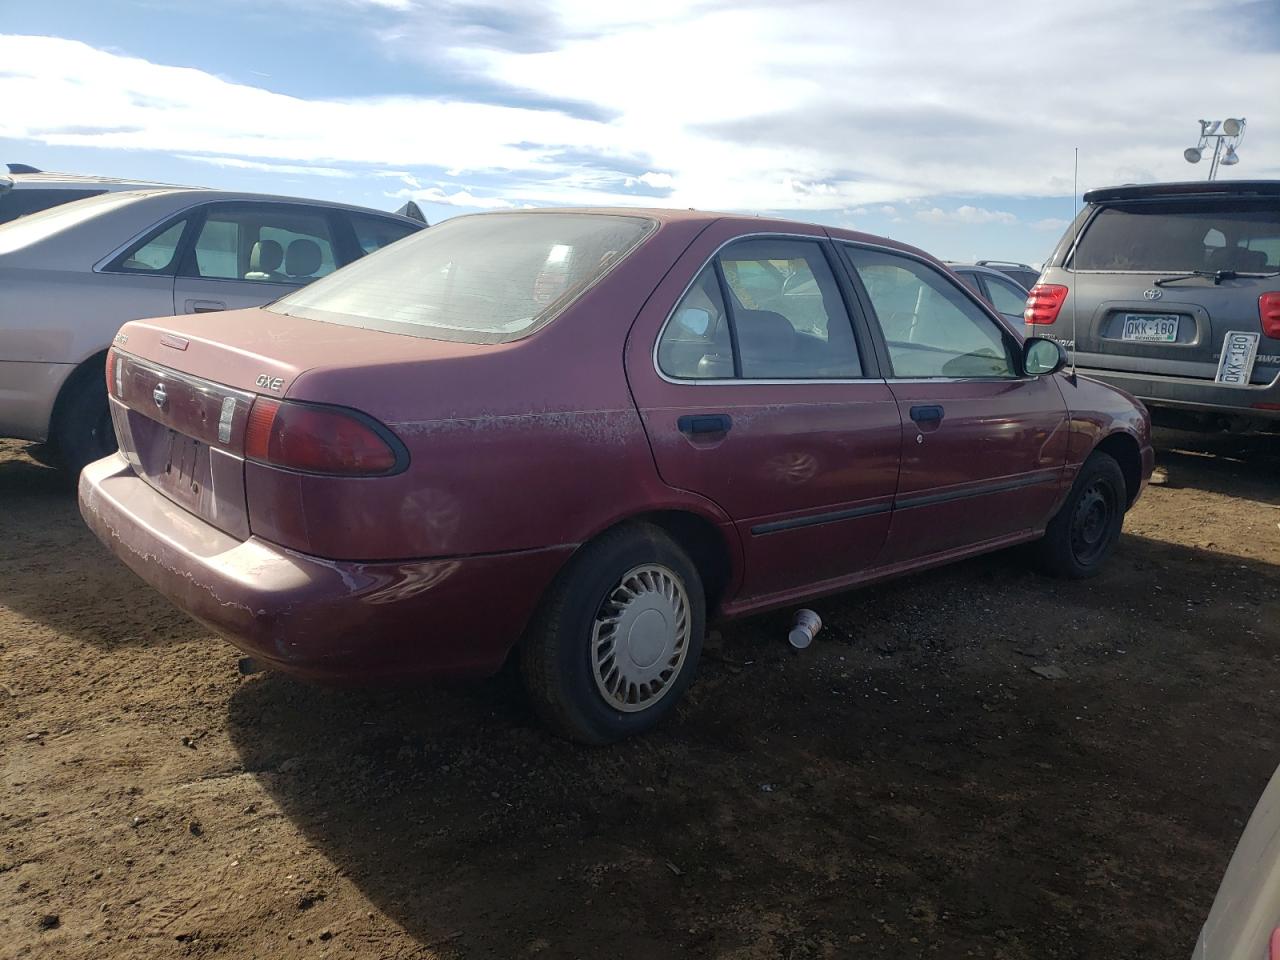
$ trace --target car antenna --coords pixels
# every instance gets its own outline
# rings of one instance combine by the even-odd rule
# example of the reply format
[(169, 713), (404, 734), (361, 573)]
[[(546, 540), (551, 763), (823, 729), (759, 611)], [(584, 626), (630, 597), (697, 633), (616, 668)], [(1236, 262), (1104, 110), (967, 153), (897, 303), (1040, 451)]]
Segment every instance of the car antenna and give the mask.
[[(1073, 386), (1077, 383), (1076, 358), (1078, 352), (1077, 319), (1079, 293), (1077, 272), (1079, 235), (1073, 241), (1071, 252), (1071, 264), (1072, 282), (1071, 286), (1072, 310), (1071, 363), (1069, 378)], [(1073, 184), (1073, 211), (1072, 224), (1076, 223), (1079, 214), (1078, 167), (1079, 149), (1077, 145), (1074, 149)]]

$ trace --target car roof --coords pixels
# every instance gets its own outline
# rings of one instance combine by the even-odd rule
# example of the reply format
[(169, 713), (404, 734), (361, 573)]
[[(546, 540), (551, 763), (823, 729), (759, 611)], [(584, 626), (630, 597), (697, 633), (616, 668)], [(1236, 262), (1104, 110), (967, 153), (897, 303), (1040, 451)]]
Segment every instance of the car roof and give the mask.
[(1086, 192), (1083, 197), (1086, 203), (1161, 198), (1272, 196), (1280, 196), (1280, 180), (1230, 180), (1226, 181), (1188, 181), (1144, 184), (1131, 184), (1097, 189)]

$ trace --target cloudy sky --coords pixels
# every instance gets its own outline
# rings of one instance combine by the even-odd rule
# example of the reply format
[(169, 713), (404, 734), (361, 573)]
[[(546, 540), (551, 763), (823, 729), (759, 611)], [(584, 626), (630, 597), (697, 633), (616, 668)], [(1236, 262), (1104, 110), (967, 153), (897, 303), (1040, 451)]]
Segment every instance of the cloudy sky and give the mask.
[(1112, 183), (1204, 177), (1181, 158), (1203, 119), (1244, 116), (1249, 123), (1233, 177), (1280, 177), (1280, 0), (985, 0), (786, 0), (475, 2), (468, 0), (205, 0), (46, 0), (5, 4), (0, 39), (0, 162), (337, 199), (388, 209), (417, 198), (432, 222), (459, 212), (527, 205), (637, 204), (774, 213), (893, 236), (948, 258), (1044, 259), (1072, 212), (1072, 148), (1080, 148), (1080, 189)]

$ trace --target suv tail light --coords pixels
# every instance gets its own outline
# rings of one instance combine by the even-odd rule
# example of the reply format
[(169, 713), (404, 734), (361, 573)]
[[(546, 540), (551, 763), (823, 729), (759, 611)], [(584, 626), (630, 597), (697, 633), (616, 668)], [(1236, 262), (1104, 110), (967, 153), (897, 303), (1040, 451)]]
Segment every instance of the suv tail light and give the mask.
[(1060, 284), (1036, 284), (1029, 292), (1024, 310), (1024, 320), (1026, 324), (1053, 324), (1056, 320), (1068, 293), (1068, 287)]
[(245, 454), (249, 459), (305, 473), (347, 476), (375, 476), (399, 472), (407, 463), (408, 455), (403, 446), (383, 425), (358, 411), (337, 407), (279, 400), (260, 396), (254, 400), (249, 413), (245, 439)]
[(1280, 290), (1262, 293), (1259, 298), (1259, 315), (1264, 336), (1274, 339), (1280, 339)]

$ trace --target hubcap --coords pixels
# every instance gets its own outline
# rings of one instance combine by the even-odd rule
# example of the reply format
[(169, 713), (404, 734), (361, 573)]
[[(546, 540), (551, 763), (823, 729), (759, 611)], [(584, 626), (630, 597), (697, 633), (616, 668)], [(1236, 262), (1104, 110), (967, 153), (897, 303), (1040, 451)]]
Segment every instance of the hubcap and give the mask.
[(1072, 517), (1071, 536), (1072, 549), (1078, 562), (1088, 564), (1096, 560), (1105, 549), (1115, 507), (1113, 492), (1109, 486), (1096, 480), (1083, 491)]
[(688, 598), (682, 583), (673, 571), (659, 564), (647, 564), (633, 569), (624, 575), (604, 600), (593, 622), (591, 645), (593, 674), (598, 690), (610, 706), (623, 712), (635, 712), (649, 708), (669, 692), (685, 661), (691, 633)]

